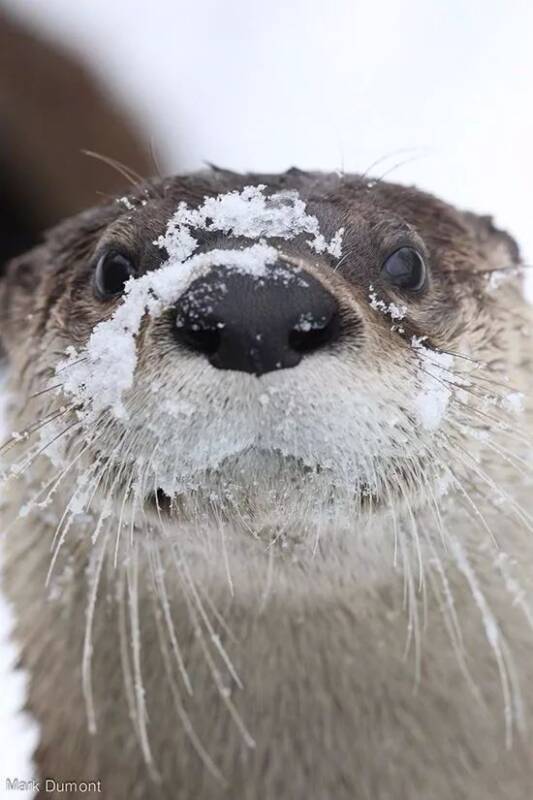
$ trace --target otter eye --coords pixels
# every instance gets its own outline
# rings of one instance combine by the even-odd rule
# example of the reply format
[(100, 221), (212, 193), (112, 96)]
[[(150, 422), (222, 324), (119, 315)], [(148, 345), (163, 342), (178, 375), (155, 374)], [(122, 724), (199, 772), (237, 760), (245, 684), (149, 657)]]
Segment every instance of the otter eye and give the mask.
[(108, 298), (123, 292), (125, 284), (134, 273), (134, 268), (130, 259), (126, 256), (120, 253), (113, 251), (108, 251), (101, 256), (97, 263), (95, 275), (95, 285), (97, 293), (103, 299)]
[(419, 291), (423, 288), (426, 278), (426, 265), (420, 253), (416, 250), (410, 247), (401, 247), (390, 255), (385, 261), (382, 268), (382, 272), (387, 280), (396, 287), (413, 291)]

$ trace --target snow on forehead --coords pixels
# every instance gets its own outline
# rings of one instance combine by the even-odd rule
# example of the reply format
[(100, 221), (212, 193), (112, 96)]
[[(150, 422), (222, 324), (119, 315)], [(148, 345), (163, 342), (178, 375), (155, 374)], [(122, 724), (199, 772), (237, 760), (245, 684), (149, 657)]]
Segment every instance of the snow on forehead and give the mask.
[[(127, 416), (122, 397), (132, 387), (137, 360), (136, 336), (146, 313), (155, 319), (177, 301), (193, 281), (216, 266), (249, 274), (259, 278), (265, 274), (267, 266), (275, 264), (280, 256), (278, 249), (266, 243), (267, 238), (289, 240), (304, 234), (308, 234), (307, 244), (314, 251), (340, 257), (343, 228), (339, 229), (329, 243), (320, 231), (318, 219), (306, 213), (304, 202), (295, 191), (279, 192), (269, 196), (264, 195), (265, 186), (259, 185), (205, 199), (197, 209), (182, 202), (167, 223), (166, 233), (155, 242), (168, 256), (161, 268), (127, 282), (121, 304), (110, 319), (99, 324), (94, 328), (87, 345), (81, 353), (69, 347), (67, 360), (59, 363), (57, 370), (64, 392), (82, 405), (84, 415), (90, 416), (109, 407), (118, 418)], [(256, 240), (251, 246), (232, 249), (214, 249), (196, 254), (199, 243), (192, 232), (201, 230)]]
[(313, 237), (306, 242), (312, 249), (319, 253), (327, 252), (337, 258), (341, 257), (342, 228), (337, 231), (329, 243), (321, 233), (317, 216), (307, 214), (305, 203), (296, 191), (285, 191), (266, 196), (264, 185), (245, 187), (241, 192), (237, 190), (214, 197), (206, 197), (202, 205), (197, 208), (191, 208), (184, 202), (180, 203), (177, 210), (168, 222), (166, 234), (158, 239), (158, 244), (166, 249), (170, 258), (184, 259), (192, 255), (198, 243), (191, 234), (191, 228), (253, 239), (271, 238), (292, 239), (305, 233)]

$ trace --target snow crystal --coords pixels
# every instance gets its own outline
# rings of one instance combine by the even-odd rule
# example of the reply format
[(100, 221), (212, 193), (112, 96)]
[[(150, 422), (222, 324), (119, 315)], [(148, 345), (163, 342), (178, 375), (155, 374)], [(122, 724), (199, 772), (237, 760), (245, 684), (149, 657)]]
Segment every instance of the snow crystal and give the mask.
[[(304, 202), (295, 191), (280, 192), (267, 197), (264, 193), (265, 186), (259, 185), (205, 199), (198, 208), (192, 208), (182, 201), (167, 224), (166, 233), (155, 242), (168, 256), (161, 268), (127, 282), (121, 304), (110, 319), (100, 323), (94, 328), (86, 347), (81, 353), (72, 348), (67, 349), (67, 360), (58, 364), (57, 373), (69, 367), (62, 376), (62, 389), (82, 404), (86, 415), (91, 415), (110, 407), (116, 417), (123, 418), (127, 415), (122, 399), (125, 392), (132, 387), (137, 360), (136, 338), (146, 313), (155, 319), (177, 301), (195, 279), (206, 274), (215, 266), (237, 271), (261, 278), (267, 274), (267, 266), (275, 264), (281, 255), (278, 249), (266, 243), (267, 238), (290, 240), (302, 234), (312, 235), (307, 244), (317, 252), (327, 252), (337, 257), (341, 255), (342, 228), (337, 231), (329, 243), (320, 232), (317, 218), (306, 213)], [(193, 234), (193, 230), (213, 231), (259, 241), (241, 249), (214, 249), (196, 254), (199, 243)], [(294, 270), (285, 270), (281, 266), (278, 270), (287, 280), (294, 277)]]
[[(314, 239), (307, 242), (311, 248), (320, 254), (326, 252), (335, 257), (340, 258), (342, 255), (342, 238), (345, 228), (339, 228), (329, 243), (322, 234), (317, 233)], [(316, 220), (313, 216), (311, 219)]]
[(121, 204), (128, 210), (133, 210), (136, 208), (135, 207), (132, 202), (131, 202), (127, 196), (123, 196), (123, 197), (118, 198), (116, 202)]
[(404, 319), (407, 313), (407, 307), (404, 305), (399, 305), (392, 302), (387, 304), (382, 300), (378, 298), (374, 289), (373, 285), (369, 285), (369, 294), (370, 306), (375, 310), (390, 316), (394, 320), (400, 320)]
[(510, 268), (501, 270), (495, 270), (490, 273), (487, 285), (487, 291), (490, 292), (496, 291), (499, 287), (514, 278), (521, 275), (523, 271), (519, 266), (513, 269)]
[(512, 392), (502, 399), (502, 406), (508, 411), (515, 414), (518, 414), (522, 412), (524, 408), (524, 397), (523, 393), (519, 392)]
[(319, 330), (323, 329), (326, 322), (327, 321), (325, 317), (316, 318), (311, 312), (307, 312), (300, 315), (293, 329), (300, 332), (309, 332), (312, 330)]
[(449, 371), (452, 367), (454, 362), (453, 356), (446, 353), (432, 350), (423, 344), (424, 339), (414, 336), (411, 343), (417, 353), (424, 370), (422, 374), (422, 385), (414, 400), (415, 409), (419, 422), (425, 430), (434, 431), (440, 426), (451, 396), (451, 390), (448, 384), (449, 380)]

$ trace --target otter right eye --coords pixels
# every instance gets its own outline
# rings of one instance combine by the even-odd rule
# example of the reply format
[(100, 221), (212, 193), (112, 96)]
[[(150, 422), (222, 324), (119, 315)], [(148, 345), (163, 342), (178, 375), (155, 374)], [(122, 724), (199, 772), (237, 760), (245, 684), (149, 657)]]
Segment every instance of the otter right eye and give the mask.
[(390, 283), (397, 288), (410, 290), (414, 292), (419, 292), (425, 285), (427, 272), (425, 263), (421, 254), (415, 249), (411, 247), (401, 247), (392, 253), (385, 261), (382, 268), (382, 272)]
[(109, 298), (122, 293), (126, 283), (134, 273), (134, 268), (130, 259), (126, 256), (120, 253), (113, 251), (109, 251), (101, 256), (97, 263), (95, 275), (95, 286), (97, 295), (103, 299)]

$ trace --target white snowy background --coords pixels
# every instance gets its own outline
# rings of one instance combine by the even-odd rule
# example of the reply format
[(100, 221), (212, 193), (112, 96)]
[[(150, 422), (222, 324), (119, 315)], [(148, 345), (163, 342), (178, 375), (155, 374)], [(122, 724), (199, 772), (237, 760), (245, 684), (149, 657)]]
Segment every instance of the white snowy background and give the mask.
[[(448, 0), (440, 5), (422, 0), (273, 0), (258, 3), (253, 0), (89, 0), (4, 0), (4, 4), (45, 34), (76, 49), (139, 120), (164, 172), (198, 168), (207, 160), (230, 168), (278, 171), (293, 166), (362, 172), (382, 158), (372, 171), (377, 177), (390, 170), (390, 179), (417, 184), (461, 206), (491, 214), (518, 238), (526, 260), (533, 260), (533, 227), (530, 220), (533, 171), (533, 4), (528, 0)], [(36, 739), (35, 726), (16, 713), (24, 699), (24, 678), (11, 669), (17, 653), (8, 642), (11, 614), (0, 597), (0, 745), (0, 798), (5, 790), (4, 775), (32, 776), (31, 751)]]

